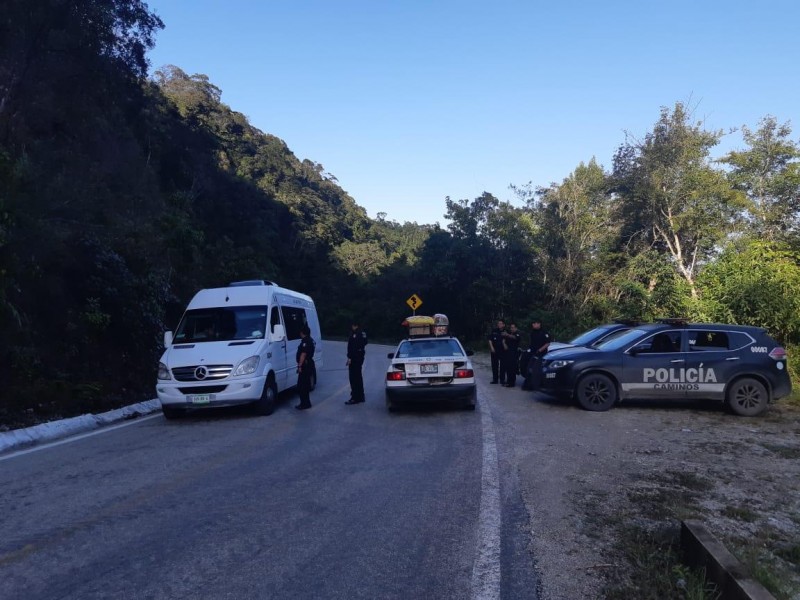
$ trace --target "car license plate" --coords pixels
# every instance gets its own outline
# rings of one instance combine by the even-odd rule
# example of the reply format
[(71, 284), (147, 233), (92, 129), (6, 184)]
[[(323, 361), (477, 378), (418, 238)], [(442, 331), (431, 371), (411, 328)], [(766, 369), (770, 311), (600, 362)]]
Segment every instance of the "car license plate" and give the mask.
[(555, 379), (556, 377), (556, 373), (547, 373), (545, 376), (546, 379)]
[(421, 364), (420, 367), (420, 374), (438, 374), (438, 364)]
[(187, 401), (192, 404), (208, 404), (213, 398), (213, 394), (196, 394), (194, 395), (187, 395)]

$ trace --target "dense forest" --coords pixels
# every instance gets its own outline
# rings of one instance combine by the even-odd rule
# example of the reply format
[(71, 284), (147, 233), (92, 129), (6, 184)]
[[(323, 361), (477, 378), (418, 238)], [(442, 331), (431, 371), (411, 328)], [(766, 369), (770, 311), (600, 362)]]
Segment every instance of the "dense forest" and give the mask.
[(691, 108), (680, 103), (654, 111), (654, 127), (641, 139), (623, 139), (608, 170), (589, 157), (557, 184), (513, 186), (518, 202), (501, 202), (489, 191), (474, 199), (443, 199), (446, 227), (371, 218), (319, 163), (296, 159), (285, 141), (255, 128), (244, 116), (221, 102), (221, 91), (205, 76), (165, 65), (149, 76), (146, 55), (163, 25), (142, 0), (3, 0), (0, 36), (0, 374), (3, 380), (0, 424), (12, 425), (109, 408), (152, 397), (163, 330), (174, 328), (187, 301), (199, 289), (241, 279), (266, 278), (315, 297), (326, 336), (343, 335), (351, 317), (358, 314), (374, 338), (395, 338), (408, 311), (404, 300), (416, 292), (430, 312), (445, 312), (462, 338), (478, 343), (499, 316), (525, 327), (538, 314), (559, 340), (614, 317), (687, 316), (696, 320), (759, 324), (793, 350), (800, 351), (800, 149), (788, 124), (767, 115), (752, 128), (742, 127), (744, 147), (717, 159), (711, 158), (723, 135), (693, 120)]

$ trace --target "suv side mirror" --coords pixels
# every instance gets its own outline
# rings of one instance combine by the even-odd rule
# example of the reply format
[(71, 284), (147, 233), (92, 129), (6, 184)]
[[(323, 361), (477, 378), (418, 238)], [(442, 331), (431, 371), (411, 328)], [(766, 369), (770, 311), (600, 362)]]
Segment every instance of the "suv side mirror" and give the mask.
[(165, 348), (170, 347), (173, 341), (173, 332), (171, 331), (165, 331), (163, 340), (164, 342), (164, 346)]
[(270, 340), (275, 342), (284, 340), (285, 336), (284, 326), (280, 324), (274, 324), (272, 330), (272, 332), (270, 336)]

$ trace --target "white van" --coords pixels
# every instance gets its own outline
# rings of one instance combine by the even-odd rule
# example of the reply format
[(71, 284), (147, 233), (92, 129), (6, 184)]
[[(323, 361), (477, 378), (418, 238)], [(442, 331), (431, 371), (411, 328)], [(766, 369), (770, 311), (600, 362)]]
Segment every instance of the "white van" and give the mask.
[(189, 409), (225, 406), (253, 403), (258, 413), (267, 415), (272, 414), (278, 392), (295, 385), (297, 380), (295, 355), (299, 344), (301, 326), (307, 324), (316, 343), (312, 388), (316, 386), (317, 370), (323, 363), (323, 350), (319, 322), (314, 302), (309, 296), (280, 287), (269, 281), (254, 280), (230, 283), (229, 287), (200, 290), (191, 300), (175, 332), (167, 331), (164, 335), (165, 350), (159, 364), (156, 389), (165, 418), (177, 418)]

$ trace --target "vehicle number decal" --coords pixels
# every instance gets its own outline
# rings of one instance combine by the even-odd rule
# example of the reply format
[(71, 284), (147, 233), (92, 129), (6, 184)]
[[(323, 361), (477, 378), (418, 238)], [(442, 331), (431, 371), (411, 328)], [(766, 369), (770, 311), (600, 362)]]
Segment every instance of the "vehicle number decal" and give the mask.
[(761, 346), (751, 346), (750, 349), (752, 353), (762, 353), (766, 354), (768, 351), (767, 347)]

